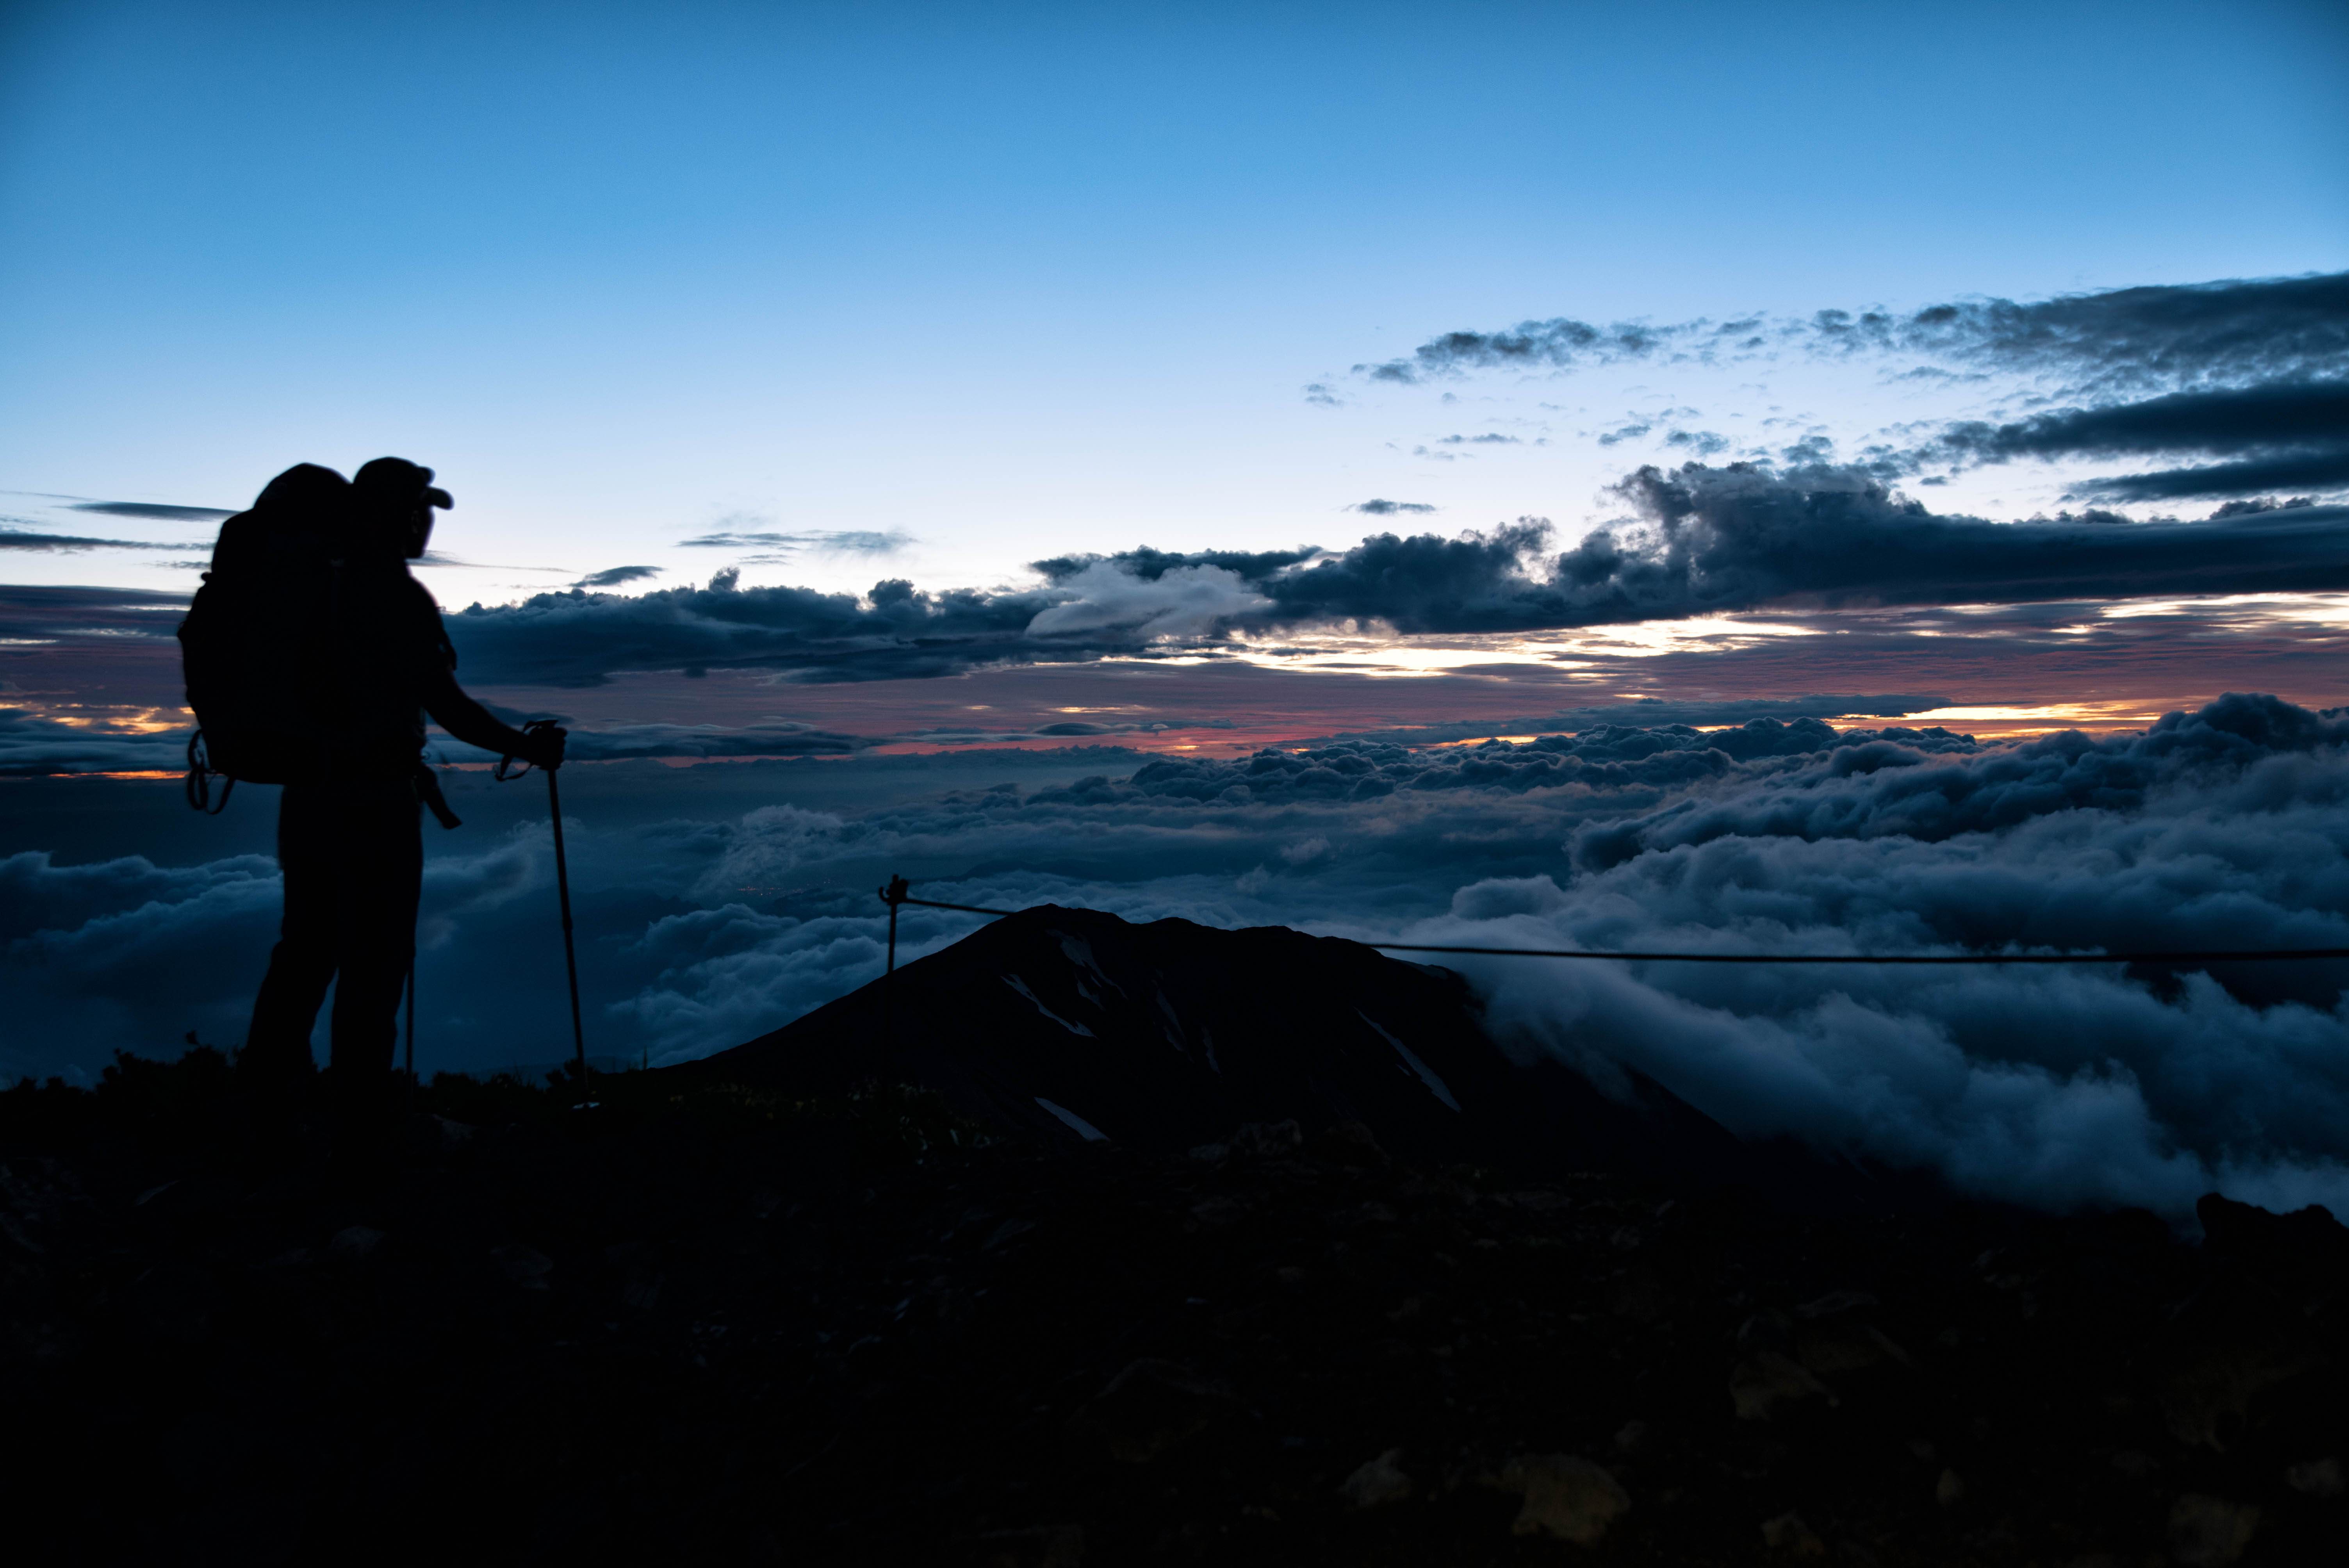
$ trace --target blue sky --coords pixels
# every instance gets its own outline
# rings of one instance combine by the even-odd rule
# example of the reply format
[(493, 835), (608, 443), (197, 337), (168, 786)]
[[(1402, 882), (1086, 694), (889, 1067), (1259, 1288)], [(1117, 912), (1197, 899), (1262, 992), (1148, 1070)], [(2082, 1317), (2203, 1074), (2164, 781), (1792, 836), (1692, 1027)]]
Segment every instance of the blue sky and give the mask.
[[(2349, 32), (2331, 8), (2284, 5), (1171, 6), (288, 5), (76, 4), (11, 13), (0, 148), (0, 487), (19, 490), (232, 507), (296, 457), (348, 466), (386, 450), (435, 464), (460, 498), (444, 542), (460, 558), (580, 573), (635, 562), (704, 574), (720, 562), (674, 542), (724, 528), (906, 535), (886, 567), (926, 585), (998, 582), (1059, 551), (1349, 542), (1344, 505), (1377, 495), (1439, 506), (1447, 529), (1537, 512), (1575, 533), (1625, 461), (1588, 437), (1623, 407), (1772, 402), (1858, 430), (1908, 408), (1872, 374), (1738, 376), (1463, 388), (1468, 410), (1346, 377), (1442, 332), (1564, 315), (1603, 322), (1935, 303), (2331, 270), (2349, 247)], [(879, 575), (868, 553), (833, 552), (747, 565), (745, 579), (858, 590)], [(1442, 464), (1415, 448), (1547, 418), (1551, 446)], [(36, 581), (181, 583), (127, 556), (31, 562)], [(442, 598), (507, 597), (559, 574), (448, 572)], [(1305, 401), (1313, 382), (1337, 386), (1346, 407)]]

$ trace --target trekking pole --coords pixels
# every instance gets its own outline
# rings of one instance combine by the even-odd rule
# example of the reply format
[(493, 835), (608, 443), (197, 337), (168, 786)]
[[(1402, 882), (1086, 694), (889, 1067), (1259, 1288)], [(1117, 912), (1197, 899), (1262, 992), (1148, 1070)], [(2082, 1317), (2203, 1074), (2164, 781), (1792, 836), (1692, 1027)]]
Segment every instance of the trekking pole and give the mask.
[[(573, 919), (568, 890), (566, 857), (556, 769), (543, 769), (548, 783), (559, 901), (574, 1046), (574, 1063), (582, 1107), (594, 1105), (588, 1098), (588, 1071), (584, 1045), (584, 1032), (578, 989)], [(520, 771), (506, 771), (512, 758), (502, 758), (493, 775), (499, 781), (520, 776)], [(523, 726), (526, 734), (554, 726), (554, 720), (535, 720)]]
[(574, 1047), (574, 1061), (583, 1103), (588, 1095), (588, 1072), (584, 1045), (584, 1031), (578, 988), (573, 917), (568, 892), (567, 865), (556, 769), (545, 769), (549, 790), (561, 917)]
[(413, 1088), (415, 1079), (414, 1061), (416, 995), (416, 968), (413, 955), (406, 983), (405, 1046), (405, 1071)]
[(903, 876), (893, 874), (891, 881), (878, 893), (889, 909), (886, 958), (883, 994), (884, 1021), (879, 1055), (879, 1077), (886, 1078), (894, 1043), (894, 974), (899, 908), (907, 899), (909, 885)]

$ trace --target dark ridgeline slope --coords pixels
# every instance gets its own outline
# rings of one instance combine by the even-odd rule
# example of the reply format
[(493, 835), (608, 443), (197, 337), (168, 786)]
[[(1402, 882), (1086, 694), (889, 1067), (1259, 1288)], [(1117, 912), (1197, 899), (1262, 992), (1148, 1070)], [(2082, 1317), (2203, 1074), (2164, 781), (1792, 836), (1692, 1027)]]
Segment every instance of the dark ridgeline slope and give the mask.
[[(1243, 1124), (1296, 1120), (1307, 1133), (1358, 1122), (1391, 1154), (1410, 1161), (1499, 1165), (1535, 1174), (1605, 1170), (1709, 1181), (1747, 1177), (1750, 1156), (1733, 1135), (1645, 1076), (1626, 1068), (1612, 1095), (1555, 1058), (1518, 1066), (1493, 1041), (1465, 980), (1449, 970), (1396, 960), (1361, 944), (1271, 926), (1228, 932), (1172, 918), (1137, 926), (1106, 913), (1047, 905), (1011, 915), (897, 971), (887, 1070), (940, 1093), (961, 1115), (1050, 1144), (1104, 1139), (1147, 1153), (1174, 1153), (1226, 1138)], [(877, 982), (753, 1041), (675, 1072), (813, 1092), (837, 1089), (882, 1068), (885, 1003)]]

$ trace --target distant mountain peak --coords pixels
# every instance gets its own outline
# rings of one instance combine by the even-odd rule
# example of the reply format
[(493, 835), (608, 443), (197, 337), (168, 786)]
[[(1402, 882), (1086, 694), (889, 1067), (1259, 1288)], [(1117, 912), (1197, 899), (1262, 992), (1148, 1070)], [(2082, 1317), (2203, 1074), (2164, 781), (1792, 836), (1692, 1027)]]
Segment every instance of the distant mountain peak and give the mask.
[(1741, 1163), (1743, 1147), (1725, 1130), (1642, 1074), (1622, 1068), (1629, 1093), (1611, 1095), (1581, 1073), (1547, 1056), (1522, 1066), (1494, 1040), (1467, 982), (1448, 969), (1396, 959), (1359, 943), (1274, 926), (1224, 931), (1174, 918), (1137, 925), (1103, 912), (1044, 905), (1006, 917), (778, 1030), (683, 1070), (808, 1091), (829, 1089), (882, 1071), (937, 1090), (961, 1113), (1009, 1135), (1067, 1146), (1104, 1140), (1151, 1152), (1175, 1152), (1224, 1139), (1242, 1125), (1294, 1121), (1310, 1131), (1353, 1123), (1396, 1157), (1506, 1166), (1534, 1171), (1617, 1170), (1723, 1178)]

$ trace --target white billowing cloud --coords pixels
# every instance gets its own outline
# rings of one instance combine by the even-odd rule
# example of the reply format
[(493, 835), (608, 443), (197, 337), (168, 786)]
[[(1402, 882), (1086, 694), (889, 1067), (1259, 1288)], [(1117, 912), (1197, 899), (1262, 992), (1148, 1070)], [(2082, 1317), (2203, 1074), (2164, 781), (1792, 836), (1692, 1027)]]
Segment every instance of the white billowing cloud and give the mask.
[(1278, 851), (1282, 861), (1292, 866), (1305, 866), (1327, 856), (1331, 849), (1326, 837), (1317, 835), (1283, 846)]
[(523, 912), (514, 907), (526, 896), (553, 883), (552, 832), (534, 824), (512, 834), (487, 852), (430, 859), (425, 868), (417, 936), (419, 950), (429, 952), (445, 948), (467, 933), (506, 918), (524, 918)]
[(781, 892), (788, 889), (791, 878), (801, 865), (820, 856), (845, 825), (840, 816), (785, 805), (754, 808), (725, 836), (724, 847), (693, 885), (695, 895), (705, 900)]
[[(2179, 1003), (2166, 1005), (2116, 976), (2062, 971), (1984, 971), (1917, 984), (1894, 999), (1895, 982), (1836, 988), (1784, 1013), (1704, 1005), (1613, 965), (1464, 960), (1490, 998), (1495, 1022), (1573, 1062), (1590, 1052), (1640, 1067), (1746, 1136), (1788, 1133), (1901, 1166), (1937, 1168), (1965, 1190), (2042, 1208), (2134, 1204), (2182, 1217), (2200, 1193), (2218, 1188), (2271, 1207), (2349, 1201), (2349, 1178), (2336, 1138), (2273, 1138), (2253, 1123), (2269, 1115), (2286, 1129), (2343, 1105), (2338, 1057), (2349, 1037), (2349, 1016), (2289, 1005), (2261, 1011), (2242, 1005), (2204, 976), (2189, 979)], [(2021, 1026), (1999, 1049), (1969, 1053), (1957, 1040), (1999, 1019)], [(2175, 1098), (2181, 1077), (2219, 1097), (2207, 1113)], [(2336, 1059), (2330, 1072), (2304, 1058), (2320, 1039)], [(2240, 1144), (2218, 1133), (2214, 1121), (2252, 1130)], [(1490, 926), (1448, 933), (1492, 941)]]
[(191, 868), (159, 868), (140, 855), (79, 866), (57, 866), (48, 854), (34, 851), (0, 860), (0, 1014), (10, 1021), (0, 1036), (0, 1078), (58, 1074), (78, 1082), (91, 1081), (117, 1047), (174, 1056), (190, 1030), (209, 1043), (240, 1043), (251, 1000), (276, 934), (280, 911), (274, 863), (259, 856), (238, 856)]
[(1205, 636), (1238, 616), (1270, 609), (1273, 603), (1235, 572), (1215, 565), (1175, 566), (1154, 577), (1142, 577), (1110, 561), (1096, 562), (1055, 585), (1071, 596), (1038, 613), (1027, 625), (1030, 635), (1042, 636), (1115, 629), (1144, 639)]
[[(659, 980), (614, 1009), (643, 1030), (656, 1061), (685, 1060), (707, 1054), (713, 1040), (735, 1043), (752, 1037), (880, 976), (885, 965), (884, 922), (872, 917), (803, 921), (760, 913), (738, 903), (659, 920), (644, 934), (641, 949), (663, 963)], [(899, 957), (903, 963), (928, 949), (901, 935)]]

